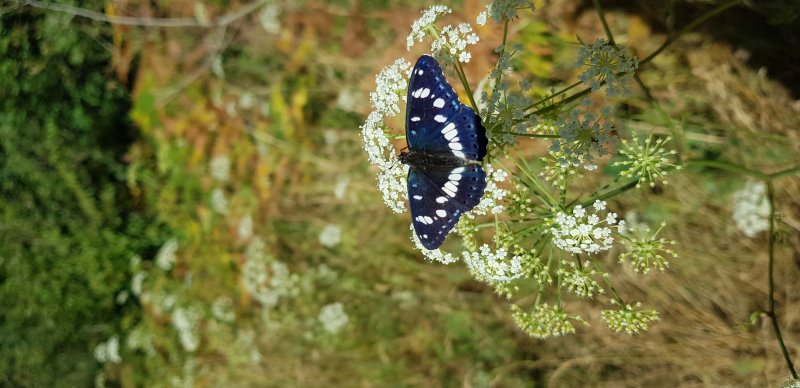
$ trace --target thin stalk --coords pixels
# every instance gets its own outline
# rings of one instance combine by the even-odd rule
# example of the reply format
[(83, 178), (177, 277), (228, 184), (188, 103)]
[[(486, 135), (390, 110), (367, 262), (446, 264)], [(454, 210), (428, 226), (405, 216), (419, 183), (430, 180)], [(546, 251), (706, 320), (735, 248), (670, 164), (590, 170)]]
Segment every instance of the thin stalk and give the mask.
[(725, 162), (712, 160), (689, 160), (685, 165), (689, 167), (708, 167), (720, 169), (744, 175), (748, 175), (761, 180), (769, 180), (771, 177), (767, 174), (740, 166)]
[(466, 92), (470, 102), (476, 114), (478, 114), (479, 110), (470, 87), (468, 83), (462, 66), (460, 62), (456, 58), (455, 63), (456, 72), (458, 75)]
[(768, 175), (772, 179), (776, 179), (796, 174), (796, 173), (800, 172), (800, 166), (796, 166), (796, 167), (791, 168), (777, 172)]
[(774, 276), (774, 268), (775, 222), (774, 195), (773, 182), (767, 181), (768, 193), (768, 201), (770, 206), (769, 221), (769, 260), (768, 264), (769, 302), (769, 316), (771, 320), (775, 335), (780, 347), (787, 366), (791, 373), (794, 379), (798, 379), (798, 375), (796, 371), (782, 337), (777, 318), (774, 295), (775, 291)]
[(560, 135), (550, 134), (536, 134), (520, 133), (504, 131), (495, 131), (494, 133), (502, 134), (506, 134), (516, 136), (526, 137), (537, 138), (558, 138), (562, 137)]
[(603, 9), (600, 4), (599, 0), (593, 0), (594, 6), (597, 12), (602, 25), (608, 38), (610, 44), (616, 47), (615, 41), (608, 24), (607, 23)]
[[(702, 15), (697, 19), (680, 30), (675, 34), (667, 38), (663, 44), (639, 62), (640, 66), (645, 64), (651, 61), (665, 49), (673, 43), (682, 35), (692, 30), (713, 17), (743, 2), (745, 0), (732, 0), (721, 5)], [(587, 88), (561, 101), (557, 105), (562, 105), (571, 102), (588, 94), (591, 93), (591, 88)], [(553, 95), (532, 104), (531, 108), (537, 106), (538, 104), (577, 86), (582, 82), (576, 82)], [(532, 115), (537, 115), (548, 112), (554, 109), (556, 105), (552, 105), (530, 113), (525, 116), (526, 119)]]
[(607, 192), (601, 194), (599, 193), (582, 202), (581, 205), (585, 207), (593, 204), (597, 200), (604, 200), (613, 197), (629, 190), (636, 187), (637, 182), (638, 184), (638, 179), (633, 179)]

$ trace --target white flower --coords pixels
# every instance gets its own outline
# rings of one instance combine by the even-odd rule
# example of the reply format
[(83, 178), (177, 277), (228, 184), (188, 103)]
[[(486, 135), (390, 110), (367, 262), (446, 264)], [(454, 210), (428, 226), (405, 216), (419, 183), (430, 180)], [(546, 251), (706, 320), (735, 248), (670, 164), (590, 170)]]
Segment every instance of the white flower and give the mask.
[(443, 28), (438, 38), (431, 43), (431, 52), (435, 55), (444, 55), (446, 62), (451, 63), (447, 58), (451, 58), (463, 63), (469, 62), (471, 55), (467, 50), (468, 46), (477, 44), (480, 39), (469, 24), (463, 23), (455, 27), (448, 25)]
[(330, 224), (326, 225), (320, 233), (318, 238), (320, 243), (321, 244), (326, 247), (331, 248), (337, 245), (341, 242), (341, 226), (337, 224)]
[[(257, 237), (252, 240), (245, 253), (245, 263), (242, 269), (242, 274), (245, 290), (266, 308), (271, 308), (277, 305), (280, 299), (296, 295), (299, 291), (297, 287), (300, 278), (295, 274), (291, 274), (285, 264), (267, 256), (264, 251), (264, 242)], [(269, 264), (269, 272), (267, 267)]]
[(181, 345), (188, 352), (194, 352), (199, 345), (199, 340), (197, 332), (201, 316), (200, 312), (195, 307), (187, 308), (178, 307), (174, 310), (171, 317), (172, 319), (173, 326), (178, 332)]
[(176, 238), (171, 238), (162, 246), (157, 254), (155, 261), (157, 266), (162, 269), (166, 271), (171, 269), (174, 264), (176, 260), (176, 252), (178, 248), (178, 242)]
[(228, 210), (228, 201), (223, 190), (219, 188), (215, 188), (211, 194), (211, 204), (213, 209), (218, 213), (223, 214), (227, 214)]
[(491, 282), (508, 282), (523, 276), (523, 270), (521, 261), (522, 257), (518, 255), (512, 255), (509, 261), (508, 257), (509, 253), (506, 248), (502, 247), (493, 252), (487, 244), (483, 244), (478, 250), (478, 252), (462, 252), (463, 259), (469, 268), (481, 278), (485, 279)]
[(213, 302), (211, 307), (212, 315), (218, 320), (222, 322), (227, 322), (229, 323), (235, 321), (235, 313), (233, 309), (233, 301), (230, 297), (226, 296), (220, 296)]
[(384, 202), (394, 213), (401, 213), (405, 211), (405, 202), (408, 197), (406, 179), (408, 166), (401, 164), (395, 154), (395, 150), (383, 130), (383, 121), (381, 115), (377, 112), (372, 112), (362, 126), (362, 137), (370, 162), (378, 167), (379, 171), (377, 177), (379, 190), (382, 194)]
[(135, 296), (139, 296), (142, 293), (143, 283), (147, 275), (144, 271), (139, 271), (135, 273), (131, 280), (131, 285), (130, 287), (132, 292)]
[(351, 178), (347, 176), (341, 176), (336, 182), (333, 192), (336, 199), (343, 199), (347, 191)]
[(477, 206), (470, 211), (464, 214), (473, 220), (476, 215), (499, 214), (503, 212), (505, 207), (502, 203), (503, 199), (508, 195), (508, 190), (499, 187), (498, 183), (504, 182), (508, 176), (507, 172), (498, 168), (494, 168), (490, 163), (485, 166), (486, 172), (486, 186), (483, 196)]
[(213, 158), (209, 163), (209, 168), (211, 176), (218, 181), (223, 182), (227, 181), (229, 178), (229, 171), (230, 161), (227, 155), (220, 155)]
[(101, 363), (108, 362), (116, 363), (120, 363), (122, 360), (119, 354), (119, 338), (115, 335), (106, 341), (99, 344), (95, 347), (94, 352), (94, 356), (96, 360)]
[(476, 24), (480, 26), (484, 26), (487, 22), (488, 14), (488, 10), (491, 6), (491, 4), (489, 4), (486, 11), (482, 11), (477, 17), (476, 20)]
[(769, 229), (769, 217), (770, 209), (768, 199), (766, 195), (767, 188), (764, 182), (749, 180), (743, 188), (733, 194), (733, 203), (734, 207), (733, 216), (734, 221), (738, 229), (748, 237), (753, 237), (760, 232), (765, 231)]
[(553, 242), (559, 248), (568, 252), (577, 254), (584, 253), (591, 254), (610, 249), (613, 243), (612, 232), (612, 227), (619, 227), (623, 225), (617, 225), (617, 214), (609, 213), (605, 216), (605, 220), (601, 220), (598, 212), (604, 210), (606, 205), (605, 201), (596, 201), (594, 205), (595, 212), (587, 215), (586, 209), (579, 205), (574, 206), (572, 214), (560, 212), (552, 219), (550, 231), (553, 236)]
[(241, 219), (238, 225), (237, 230), (237, 234), (240, 241), (246, 241), (250, 239), (253, 235), (253, 221), (252, 217), (248, 214)]
[(578, 297), (592, 299), (596, 293), (604, 293), (603, 289), (593, 277), (599, 273), (593, 269), (590, 269), (584, 266), (580, 269), (573, 260), (568, 262), (562, 262), (562, 267), (556, 272), (560, 277), (560, 281), (566, 286), (568, 290), (575, 293)]
[(441, 5), (435, 5), (422, 12), (422, 16), (412, 24), (412, 30), (407, 39), (407, 50), (410, 50), (414, 46), (415, 41), (422, 42), (428, 30), (441, 16), (452, 12), (449, 7)]
[(599, 90), (605, 83), (607, 95), (614, 96), (627, 93), (630, 76), (638, 68), (638, 59), (624, 54), (624, 48), (620, 45), (614, 46), (604, 39), (597, 39), (593, 46), (582, 46), (579, 52), (577, 64), (581, 66), (587, 66), (586, 70), (578, 76), (580, 80), (594, 91)]
[(426, 259), (433, 261), (438, 262), (445, 265), (450, 264), (458, 260), (458, 256), (438, 249), (433, 250), (429, 250), (423, 246), (418, 237), (414, 231), (413, 223), (410, 225), (411, 231), (411, 239), (414, 243), (417, 249), (422, 252)]
[(348, 317), (343, 308), (342, 304), (337, 302), (323, 306), (319, 314), (318, 319), (322, 325), (325, 331), (331, 334), (336, 334), (348, 323)]
[(279, 18), (280, 14), (280, 9), (279, 4), (275, 3), (268, 3), (263, 6), (261, 11), (258, 16), (260, 24), (265, 31), (271, 34), (277, 34), (281, 31), (281, 26)]
[(413, 66), (403, 58), (399, 58), (393, 64), (386, 67), (376, 76), (376, 90), (370, 93), (370, 100), (375, 111), (389, 117), (400, 113), (399, 104), (401, 97), (405, 97), (405, 93), (407, 90), (407, 81)]

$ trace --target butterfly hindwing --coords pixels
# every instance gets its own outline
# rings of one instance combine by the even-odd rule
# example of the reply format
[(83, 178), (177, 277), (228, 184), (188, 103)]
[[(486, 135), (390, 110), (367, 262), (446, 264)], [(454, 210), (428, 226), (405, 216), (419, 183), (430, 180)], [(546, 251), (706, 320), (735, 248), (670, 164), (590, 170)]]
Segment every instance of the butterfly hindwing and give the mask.
[(453, 89), (447, 81), (437, 61), (430, 56), (422, 55), (412, 70), (407, 97), (406, 132), (409, 149), (434, 153), (448, 153), (465, 159), (481, 161), (486, 153), (487, 138), (485, 129), (482, 125), (479, 116), (469, 107), (461, 103)]
[(466, 166), (423, 169), (409, 168), (408, 185), (411, 212), (414, 229), (420, 241), (426, 249), (436, 249), (441, 245), (449, 231), (454, 227), (463, 213), (470, 210), (479, 203), (486, 185), (484, 171), (480, 165), (470, 165)]

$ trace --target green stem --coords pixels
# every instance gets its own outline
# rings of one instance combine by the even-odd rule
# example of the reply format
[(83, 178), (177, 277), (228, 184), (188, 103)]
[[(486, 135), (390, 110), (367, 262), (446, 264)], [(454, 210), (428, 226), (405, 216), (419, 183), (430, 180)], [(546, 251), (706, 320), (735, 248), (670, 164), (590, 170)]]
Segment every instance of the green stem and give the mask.
[(769, 180), (770, 176), (766, 174), (740, 166), (725, 162), (713, 160), (688, 160), (686, 166), (690, 167), (708, 167), (720, 169), (744, 175), (752, 176), (752, 177), (763, 180)]
[(593, 0), (593, 3), (606, 34), (608, 38), (609, 42), (612, 46), (616, 47), (616, 44), (608, 24), (607, 23), (604, 12), (600, 4), (599, 0)]
[(466, 79), (466, 75), (465, 74), (462, 66), (460, 62), (455, 57), (455, 64), (456, 72), (458, 75), (466, 92), (472, 106), (472, 107), (477, 115), (480, 112), (476, 103), (472, 92)]
[(506, 134), (516, 136), (518, 136), (536, 138), (558, 138), (562, 137), (560, 135), (548, 134), (538, 134), (520, 133), (504, 131), (495, 131), (494, 133), (502, 134)]
[(636, 187), (639, 179), (634, 179), (627, 182), (622, 185), (615, 188), (607, 192), (601, 194), (599, 193), (594, 195), (581, 203), (582, 206), (587, 207), (593, 204), (597, 200), (604, 200), (613, 197), (629, 190)]
[[(681, 35), (694, 29), (711, 18), (728, 9), (743, 2), (745, 0), (732, 0), (713, 9), (700, 17), (680, 30), (675, 35), (671, 36), (660, 46), (654, 51), (639, 62), (640, 66), (645, 64), (651, 61), (665, 49), (677, 40)], [(525, 116), (526, 119), (532, 115), (537, 115), (551, 111), (558, 105), (562, 105), (571, 102), (588, 94), (591, 93), (591, 88), (587, 88), (561, 101), (557, 104), (542, 108), (536, 111), (530, 113)], [(577, 86), (582, 82), (576, 82), (563, 90), (532, 105), (531, 108), (536, 106), (540, 103)], [(600, 84), (604, 84), (603, 80)]]
[(681, 36), (697, 27), (713, 17), (739, 4), (744, 2), (744, 0), (732, 0), (719, 6), (704, 14), (689, 24), (685, 26), (675, 34), (667, 38), (667, 40), (658, 48), (642, 60), (639, 64), (644, 64), (649, 62), (675, 41)]
[(776, 179), (796, 174), (796, 173), (800, 172), (800, 166), (796, 166), (796, 167), (791, 168), (777, 172), (770, 174), (769, 175), (772, 180)]
[(781, 333), (778, 323), (777, 318), (774, 295), (775, 291), (774, 276), (774, 268), (775, 220), (774, 197), (774, 190), (772, 182), (768, 180), (767, 184), (768, 190), (768, 201), (770, 206), (769, 221), (769, 254), (768, 271), (769, 275), (768, 279), (769, 287), (769, 316), (771, 320), (775, 335), (780, 347), (787, 366), (791, 373), (794, 379), (798, 379), (798, 375), (795, 369), (784, 342)]

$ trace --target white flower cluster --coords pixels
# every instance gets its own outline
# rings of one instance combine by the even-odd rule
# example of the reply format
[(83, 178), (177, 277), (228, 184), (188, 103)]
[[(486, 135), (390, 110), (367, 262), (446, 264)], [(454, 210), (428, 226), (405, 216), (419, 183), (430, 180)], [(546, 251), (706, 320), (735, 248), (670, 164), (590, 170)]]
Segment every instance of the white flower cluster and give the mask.
[(405, 93), (407, 89), (407, 80), (410, 75), (411, 68), (411, 64), (403, 58), (399, 58), (393, 64), (386, 67), (376, 76), (376, 89), (370, 93), (370, 100), (375, 111), (387, 117), (394, 116), (400, 112), (399, 105), (400, 99), (405, 97)]
[(185, 308), (180, 307), (173, 310), (171, 317), (173, 326), (178, 333), (181, 346), (188, 352), (194, 352), (199, 345), (198, 328), (201, 317), (200, 312), (195, 307)]
[(486, 6), (486, 10), (480, 13), (477, 18), (476, 23), (481, 26), (486, 25), (487, 19), (491, 18), (495, 23), (499, 23), (505, 20), (510, 20), (514, 18), (519, 9), (528, 8), (532, 11), (536, 10), (532, 0), (495, 0)]
[(769, 217), (770, 209), (768, 199), (766, 195), (767, 189), (765, 182), (748, 180), (743, 188), (733, 194), (733, 219), (738, 229), (748, 237), (753, 237), (760, 232), (765, 231), (769, 229)]
[(402, 213), (405, 209), (405, 201), (408, 197), (405, 179), (407, 172), (407, 166), (401, 164), (395, 154), (395, 150), (384, 130), (384, 117), (389, 117), (399, 113), (399, 98), (407, 89), (406, 80), (410, 73), (411, 64), (402, 59), (398, 59), (395, 63), (382, 70), (376, 78), (376, 89), (371, 95), (371, 101), (375, 110), (369, 114), (366, 121), (361, 127), (364, 146), (371, 163), (378, 167), (378, 187), (387, 206), (396, 213)]
[(232, 306), (234, 306), (233, 301), (230, 297), (226, 296), (221, 296), (216, 298), (211, 307), (211, 311), (214, 318), (221, 322), (225, 322), (230, 323), (235, 321), (236, 316)]
[(502, 204), (503, 199), (508, 195), (508, 190), (498, 186), (498, 184), (503, 182), (508, 178), (509, 174), (504, 170), (498, 168), (494, 168), (490, 163), (485, 166), (486, 172), (486, 186), (483, 196), (478, 204), (470, 211), (464, 214), (468, 217), (474, 219), (475, 215), (498, 214), (503, 212), (505, 208)]
[(228, 213), (228, 201), (223, 190), (220, 187), (214, 188), (211, 194), (211, 207), (218, 213), (224, 215)]
[[(291, 274), (285, 264), (267, 257), (264, 252), (264, 242), (256, 237), (249, 245), (245, 254), (246, 261), (242, 270), (242, 275), (245, 288), (257, 301), (267, 308), (273, 308), (282, 298), (294, 296), (298, 293), (297, 284), (300, 278), (295, 274)], [(269, 264), (269, 271), (266, 269)]]
[(782, 388), (800, 388), (800, 379), (792, 378), (783, 383)]
[(485, 243), (475, 252), (463, 252), (463, 259), (470, 270), (480, 278), (493, 283), (501, 283), (508, 282), (523, 277), (522, 256), (518, 255), (512, 255), (509, 261), (509, 253), (505, 247), (501, 247), (494, 251)]
[(119, 353), (119, 338), (115, 335), (106, 341), (99, 344), (95, 347), (94, 352), (94, 357), (97, 362), (103, 363), (108, 362), (117, 363), (121, 363), (122, 359)]
[(337, 246), (341, 241), (341, 226), (337, 224), (328, 224), (323, 228), (318, 237), (320, 244), (326, 247), (331, 248)]
[(604, 293), (604, 290), (593, 277), (599, 274), (596, 270), (587, 268), (586, 266), (580, 267), (573, 261), (561, 262), (568, 265), (563, 265), (557, 272), (562, 283), (566, 286), (568, 290), (574, 293), (579, 297), (589, 299), (593, 298), (596, 293)]
[(229, 178), (230, 161), (227, 155), (224, 154), (213, 157), (209, 163), (209, 170), (211, 175), (214, 179), (218, 181), (223, 182), (227, 181)]
[(253, 237), (253, 228), (254, 226), (252, 216), (248, 214), (247, 216), (242, 217), (237, 227), (237, 234), (240, 241), (247, 241)]
[(340, 332), (342, 328), (348, 323), (348, 317), (343, 308), (342, 304), (338, 302), (323, 306), (318, 316), (318, 319), (322, 325), (323, 329), (330, 334), (336, 334)]
[(418, 237), (414, 231), (413, 223), (410, 225), (411, 231), (411, 240), (415, 245), (418, 250), (422, 252), (426, 259), (437, 262), (447, 265), (457, 261), (458, 257), (457, 256), (447, 252), (445, 252), (438, 248), (434, 250), (429, 250), (423, 246)]
[(175, 263), (176, 259), (176, 254), (178, 247), (178, 242), (176, 238), (171, 238), (162, 246), (156, 256), (155, 262), (158, 267), (166, 271), (170, 270)]
[(445, 61), (448, 63), (457, 61), (462, 63), (466, 63), (470, 61), (471, 55), (467, 48), (468, 45), (474, 45), (478, 43), (479, 38), (470, 25), (466, 23), (462, 23), (455, 27), (449, 25), (442, 28), (440, 36), (431, 43), (431, 52), (435, 55), (453, 59)]
[[(600, 317), (606, 322), (610, 329), (616, 332), (624, 332), (630, 335), (637, 334), (641, 330), (647, 330), (650, 322), (659, 320), (658, 312), (654, 310), (649, 310), (639, 309), (641, 302), (634, 305), (627, 304), (618, 310), (603, 310)], [(616, 300), (612, 300), (613, 304), (620, 305)]]
[(613, 243), (612, 228), (616, 227), (619, 231), (624, 231), (625, 221), (617, 221), (617, 213), (608, 212), (602, 220), (599, 212), (606, 210), (606, 202), (598, 200), (593, 205), (595, 211), (591, 215), (580, 205), (575, 205), (571, 215), (560, 211), (551, 222), (552, 226), (550, 230), (555, 245), (559, 248), (568, 252), (578, 254), (584, 253), (591, 254), (610, 249)]
[(658, 179), (662, 179), (663, 183), (667, 183), (663, 178), (668, 172), (669, 168), (681, 169), (671, 161), (673, 157), (678, 152), (663, 147), (670, 139), (669, 137), (656, 139), (655, 142), (651, 134), (641, 143), (638, 138), (631, 142), (623, 139), (621, 146), (618, 151), (619, 155), (623, 157), (623, 160), (613, 163), (614, 166), (621, 166), (625, 168), (620, 173), (621, 176), (638, 179), (636, 187), (641, 187), (641, 184), (647, 182), (652, 188)]
[(424, 38), (428, 33), (428, 31), (443, 15), (451, 13), (452, 11), (449, 7), (441, 5), (435, 5), (422, 12), (422, 16), (412, 24), (412, 30), (407, 39), (407, 50), (410, 50), (416, 42), (422, 42)]
[(537, 306), (529, 313), (524, 312), (516, 305), (512, 305), (512, 316), (519, 328), (533, 337), (541, 339), (575, 333), (575, 328), (570, 320), (584, 321), (578, 316), (569, 316), (562, 308), (555, 306), (550, 306), (546, 303)]

